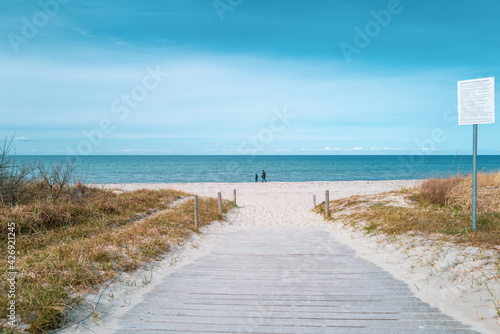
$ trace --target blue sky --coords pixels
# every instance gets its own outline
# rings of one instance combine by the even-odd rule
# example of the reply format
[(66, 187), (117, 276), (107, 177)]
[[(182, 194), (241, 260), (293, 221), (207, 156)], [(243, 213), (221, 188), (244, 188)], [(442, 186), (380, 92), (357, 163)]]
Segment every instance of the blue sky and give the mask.
[[(491, 0), (473, 1), (388, 0), (382, 1), (329, 0), (306, 1), (238, 0), (144, 0), (100, 1), (52, 0), (30, 1), (3, 0), (0, 4), (0, 74), (0, 136), (14, 137), (17, 154), (377, 154), (467, 154), (471, 152), (472, 126), (457, 126), (457, 80), (499, 76), (500, 32), (500, 2)], [(479, 154), (500, 154), (500, 124), (479, 125)]]

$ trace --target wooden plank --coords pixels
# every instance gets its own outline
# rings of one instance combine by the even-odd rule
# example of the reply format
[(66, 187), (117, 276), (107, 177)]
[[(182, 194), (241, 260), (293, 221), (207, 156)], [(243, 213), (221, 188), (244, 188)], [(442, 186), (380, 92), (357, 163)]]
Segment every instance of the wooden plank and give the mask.
[[(467, 326), (442, 313), (414, 296), (408, 286), (372, 263), (360, 258), (349, 248), (336, 242), (320, 227), (275, 229), (264, 227), (256, 227), (243, 233), (236, 231), (225, 233), (211, 253), (173, 272), (138, 304), (119, 320), (116, 333), (148, 332), (229, 333), (357, 333), (361, 331), (365, 333), (476, 333)], [(325, 246), (319, 257), (316, 251), (319, 245)]]

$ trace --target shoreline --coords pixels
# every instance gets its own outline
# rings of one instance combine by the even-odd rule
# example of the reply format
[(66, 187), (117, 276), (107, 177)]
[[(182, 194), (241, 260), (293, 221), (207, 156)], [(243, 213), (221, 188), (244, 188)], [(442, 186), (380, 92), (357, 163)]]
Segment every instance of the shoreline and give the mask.
[(102, 185), (126, 185), (130, 184), (139, 185), (150, 185), (167, 184), (171, 185), (180, 184), (186, 185), (193, 184), (253, 184), (265, 183), (274, 184), (303, 184), (330, 183), (353, 182), (384, 182), (399, 181), (403, 182), (408, 181), (422, 181), (425, 179), (415, 179), (398, 179), (376, 180), (365, 180), (361, 179), (357, 180), (348, 180), (326, 181), (272, 181), (264, 182), (260, 181), (256, 182), (248, 181), (250, 182), (214, 182), (210, 181), (202, 182), (141, 182), (101, 183), (89, 183), (86, 185), (93, 185), (97, 186)]
[[(324, 186), (351, 185), (364, 185), (373, 187), (379, 184), (382, 189), (387, 189), (387, 191), (398, 189), (402, 187), (411, 187), (423, 181), (422, 179), (411, 179), (407, 180), (364, 180), (342, 181), (308, 181), (286, 182), (275, 181), (263, 182), (197, 182), (175, 183), (106, 183), (88, 184), (92, 186), (102, 187), (106, 189), (112, 189), (116, 188), (123, 191), (130, 191), (140, 189), (175, 189), (177, 190), (191, 188), (195, 189), (216, 188), (225, 189), (230, 186), (238, 186), (266, 185), (270, 189), (282, 188), (288, 186), (302, 186), (295, 189), (304, 189), (310, 186)], [(343, 197), (349, 197), (349, 195)]]

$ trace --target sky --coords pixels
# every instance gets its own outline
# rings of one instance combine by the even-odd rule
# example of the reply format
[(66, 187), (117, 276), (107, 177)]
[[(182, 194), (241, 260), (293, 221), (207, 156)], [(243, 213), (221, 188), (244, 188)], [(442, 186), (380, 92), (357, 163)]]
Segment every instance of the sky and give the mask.
[[(492, 0), (469, 1), (461, 0), (314, 0), (120, 0), (42, 0), (38, 1), (2, 0), (0, 4), (0, 138), (13, 139), (14, 153), (40, 155), (167, 154), (470, 154), (472, 150), (472, 125), (459, 126), (457, 112), (457, 81), (500, 76), (500, 19), (500, 2)], [(478, 154), (500, 154), (500, 124), (478, 125)]]

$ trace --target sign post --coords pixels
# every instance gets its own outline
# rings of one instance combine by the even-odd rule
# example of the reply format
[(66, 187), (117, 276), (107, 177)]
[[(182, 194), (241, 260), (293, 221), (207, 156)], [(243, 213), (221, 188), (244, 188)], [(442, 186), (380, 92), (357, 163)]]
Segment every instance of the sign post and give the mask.
[(458, 121), (459, 125), (473, 125), (473, 164), (472, 209), (472, 230), (476, 232), (477, 226), (476, 227), (477, 195), (477, 138), (478, 124), (495, 123), (494, 82), (494, 77), (486, 78), (458, 81)]
[(476, 215), (477, 207), (477, 124), (473, 124), (473, 173), (472, 196), (472, 231), (476, 231), (477, 227), (476, 228), (477, 213)]

